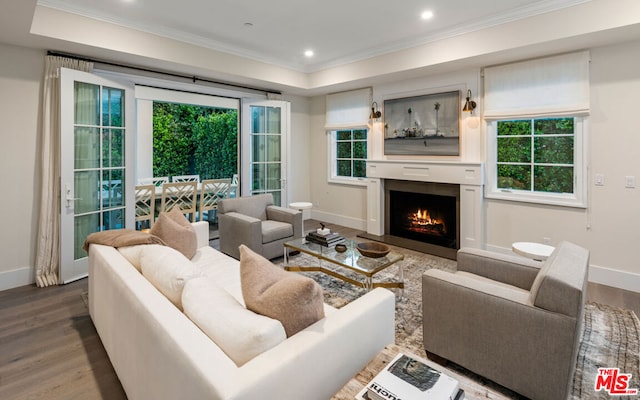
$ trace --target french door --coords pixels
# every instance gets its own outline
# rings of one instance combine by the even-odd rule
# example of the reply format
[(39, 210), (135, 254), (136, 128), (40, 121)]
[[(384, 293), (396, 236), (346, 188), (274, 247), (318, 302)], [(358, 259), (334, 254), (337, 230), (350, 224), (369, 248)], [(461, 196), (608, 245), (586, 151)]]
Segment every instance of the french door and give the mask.
[(88, 271), (87, 253), (82, 248), (86, 237), (93, 232), (132, 227), (134, 218), (133, 166), (134, 148), (134, 133), (126, 128), (134, 125), (129, 121), (133, 116), (133, 90), (129, 88), (89, 73), (63, 68), (60, 75), (61, 117), (61, 227), (60, 238), (61, 250), (60, 279), (63, 284), (85, 277)]
[(289, 144), (289, 127), (290, 103), (283, 101), (267, 100), (269, 101), (251, 101), (243, 103), (243, 132), (249, 131), (249, 140), (243, 140), (242, 155), (243, 165), (241, 181), (242, 193), (251, 195), (267, 193), (272, 193), (276, 205), (287, 206), (287, 159)]

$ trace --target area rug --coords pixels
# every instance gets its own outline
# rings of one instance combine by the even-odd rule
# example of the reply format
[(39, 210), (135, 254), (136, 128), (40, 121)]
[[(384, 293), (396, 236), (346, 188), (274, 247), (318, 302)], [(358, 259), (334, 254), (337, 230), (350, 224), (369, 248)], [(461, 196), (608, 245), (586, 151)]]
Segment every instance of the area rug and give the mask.
[[(620, 372), (632, 374), (631, 388), (640, 388), (640, 371), (639, 348), (640, 324), (637, 316), (631, 311), (616, 308), (594, 303), (586, 303), (584, 317), (584, 326), (570, 399), (606, 399), (611, 397), (605, 392), (595, 392), (594, 388), (598, 367), (620, 368)], [(399, 264), (403, 267), (405, 286), (403, 291), (396, 290), (396, 344), (419, 356), (425, 356), (422, 338), (422, 305), (421, 276), (427, 269), (434, 268), (453, 271), (457, 268), (455, 261), (409, 250), (395, 248), (406, 256)], [(446, 369), (459, 379), (461, 385), (465, 390), (467, 399), (520, 399), (519, 395), (458, 366), (449, 362)], [(321, 273), (304, 273), (324, 287), (325, 301), (329, 304), (339, 308), (365, 294), (366, 290)], [(375, 276), (375, 280), (389, 281), (398, 280), (399, 266), (392, 266)], [(317, 265), (317, 259), (305, 254), (299, 254), (289, 258), (290, 265)], [(331, 263), (323, 262), (324, 268), (333, 268)], [(354, 278), (362, 278), (356, 274), (346, 274)]]

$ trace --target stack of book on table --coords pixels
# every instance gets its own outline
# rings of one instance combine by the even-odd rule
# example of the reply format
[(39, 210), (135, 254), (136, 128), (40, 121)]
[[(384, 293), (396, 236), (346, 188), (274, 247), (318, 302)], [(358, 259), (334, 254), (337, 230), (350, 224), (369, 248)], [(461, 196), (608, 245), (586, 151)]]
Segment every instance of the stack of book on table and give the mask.
[(458, 381), (432, 368), (420, 361), (400, 353), (390, 362), (388, 366), (374, 377), (355, 398), (359, 400), (435, 400), (464, 400), (464, 391), (459, 386)]
[(306, 236), (306, 240), (315, 243), (328, 247), (334, 246), (336, 244), (343, 242), (345, 238), (334, 232), (325, 235), (315, 232), (309, 232)]

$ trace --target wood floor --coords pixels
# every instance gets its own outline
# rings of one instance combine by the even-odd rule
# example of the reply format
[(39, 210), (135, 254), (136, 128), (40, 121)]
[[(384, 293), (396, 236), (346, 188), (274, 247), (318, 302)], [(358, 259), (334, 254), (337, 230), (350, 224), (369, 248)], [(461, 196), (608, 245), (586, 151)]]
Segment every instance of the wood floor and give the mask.
[[(87, 291), (87, 280), (85, 279), (66, 285), (43, 288), (27, 286), (0, 292), (0, 400), (27, 399), (67, 400), (74, 399), (90, 400), (95, 399), (120, 400), (126, 397), (93, 325), (82, 295)], [(590, 283), (587, 296), (589, 300), (620, 307), (631, 308), (640, 316), (640, 293), (629, 292)], [(355, 237), (360, 231), (328, 224), (326, 225), (348, 237)], [(318, 221), (305, 221), (305, 229), (315, 229)], [(215, 239), (210, 245), (219, 247)]]

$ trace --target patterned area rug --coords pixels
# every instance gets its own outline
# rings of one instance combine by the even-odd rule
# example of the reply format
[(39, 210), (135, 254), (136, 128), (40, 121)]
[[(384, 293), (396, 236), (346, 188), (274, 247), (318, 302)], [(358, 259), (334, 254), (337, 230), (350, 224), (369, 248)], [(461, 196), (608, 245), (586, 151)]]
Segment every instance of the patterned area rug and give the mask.
[[(610, 398), (606, 392), (595, 392), (594, 387), (598, 367), (619, 367), (621, 372), (632, 374), (631, 388), (640, 388), (640, 372), (639, 347), (640, 323), (634, 312), (588, 302), (585, 308), (585, 325), (580, 346), (571, 399), (601, 399)], [(454, 271), (456, 267), (455, 261), (409, 250), (395, 248), (406, 256), (400, 263), (404, 271), (405, 288), (401, 293), (396, 290), (396, 344), (419, 356), (425, 356), (422, 338), (422, 308), (421, 276), (425, 270), (432, 268)], [(523, 397), (450, 362), (446, 369), (453, 371), (452, 375), (464, 377), (460, 382), (468, 399), (518, 399)], [(363, 295), (365, 290), (322, 273), (304, 273), (319, 283), (324, 288), (325, 302), (338, 308)], [(318, 260), (305, 254), (299, 254), (288, 259), (290, 265), (318, 265)], [(374, 281), (397, 280), (399, 272), (398, 266), (392, 266), (374, 277)], [(357, 274), (347, 275), (356, 279), (361, 280)], [(323, 267), (331, 267), (331, 263), (323, 262)], [(275, 264), (283, 264), (281, 260)]]

